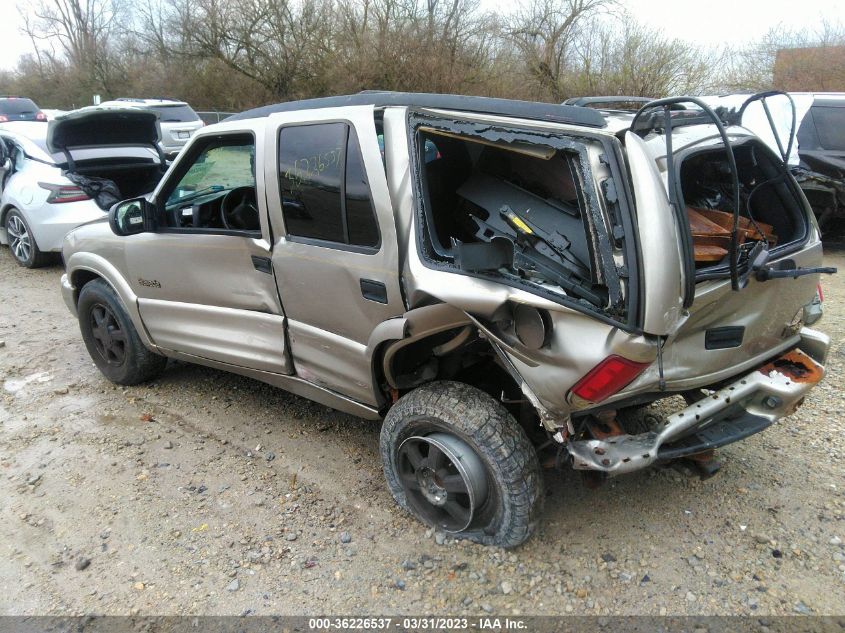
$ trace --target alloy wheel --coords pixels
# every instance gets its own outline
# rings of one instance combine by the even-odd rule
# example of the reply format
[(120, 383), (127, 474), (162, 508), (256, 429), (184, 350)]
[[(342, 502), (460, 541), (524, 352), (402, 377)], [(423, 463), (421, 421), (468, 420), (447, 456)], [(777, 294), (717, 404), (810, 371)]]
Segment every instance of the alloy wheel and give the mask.
[(471, 525), (478, 509), (485, 503), (488, 491), (486, 472), (481, 460), (472, 448), (461, 439), (451, 434), (439, 432), (428, 435), (415, 435), (404, 440), (398, 449), (398, 474), (409, 504), (429, 523), (451, 533), (461, 532)]
[(106, 305), (98, 303), (92, 306), (90, 313), (90, 325), (95, 347), (98, 353), (109, 365), (118, 366), (122, 365), (126, 359), (126, 335), (112, 310)]
[(30, 258), (32, 250), (32, 244), (30, 235), (24, 222), (19, 216), (14, 214), (9, 216), (7, 223), (7, 231), (10, 248), (17, 259), (22, 262), (27, 262)]

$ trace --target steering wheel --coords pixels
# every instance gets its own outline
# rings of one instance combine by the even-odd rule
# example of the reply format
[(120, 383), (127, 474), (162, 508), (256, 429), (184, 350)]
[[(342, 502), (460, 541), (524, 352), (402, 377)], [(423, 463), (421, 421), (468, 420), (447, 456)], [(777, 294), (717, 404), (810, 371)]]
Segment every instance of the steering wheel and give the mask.
[(221, 202), (221, 219), (225, 228), (229, 230), (243, 230), (256, 231), (260, 230), (259, 214), (255, 188), (251, 186), (243, 186), (232, 189), (224, 196)]

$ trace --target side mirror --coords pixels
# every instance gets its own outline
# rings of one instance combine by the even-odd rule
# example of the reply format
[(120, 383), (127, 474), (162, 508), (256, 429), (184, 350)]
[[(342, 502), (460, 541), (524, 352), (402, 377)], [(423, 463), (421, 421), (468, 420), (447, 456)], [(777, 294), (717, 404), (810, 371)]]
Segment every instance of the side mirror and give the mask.
[(119, 202), (112, 206), (109, 212), (109, 223), (112, 230), (117, 236), (126, 236), (141, 233), (146, 231), (148, 226), (146, 218), (148, 209), (150, 205), (146, 199), (142, 197)]

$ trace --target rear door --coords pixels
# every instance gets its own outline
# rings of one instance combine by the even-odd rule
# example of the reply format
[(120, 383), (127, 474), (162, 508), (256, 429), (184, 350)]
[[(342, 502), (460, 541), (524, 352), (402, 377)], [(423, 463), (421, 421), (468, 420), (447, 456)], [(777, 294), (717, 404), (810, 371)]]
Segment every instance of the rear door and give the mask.
[[(626, 136), (626, 145), (636, 199), (637, 218), (643, 263), (644, 305), (643, 328), (647, 333), (666, 337), (663, 355), (665, 380), (669, 389), (686, 389), (699, 384), (717, 381), (760, 363), (797, 342), (803, 306), (812, 299), (818, 280), (816, 275), (758, 281), (752, 277), (741, 291), (733, 291), (726, 273), (717, 278), (701, 278), (693, 285), (688, 308), (684, 308), (687, 289), (683, 248), (685, 238), (670, 202), (654, 156), (640, 137), (630, 132)], [(771, 257), (770, 266), (812, 267), (821, 265), (821, 243), (812, 235), (784, 255)], [(759, 143), (759, 153), (767, 150)]]
[(290, 349), (296, 374), (366, 404), (376, 404), (372, 372), (367, 354), (367, 342), (374, 328), (381, 322), (404, 312), (398, 273), (398, 255), (395, 222), (378, 141), (372, 105), (274, 114), (265, 141), (268, 149), (265, 176), (269, 209), (274, 238), (272, 263), (288, 321)]

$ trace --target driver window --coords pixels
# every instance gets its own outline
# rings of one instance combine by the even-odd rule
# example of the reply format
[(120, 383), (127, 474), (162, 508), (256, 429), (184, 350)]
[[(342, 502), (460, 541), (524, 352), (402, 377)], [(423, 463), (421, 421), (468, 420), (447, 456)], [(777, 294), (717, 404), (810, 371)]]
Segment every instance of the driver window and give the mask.
[(164, 229), (209, 232), (260, 232), (259, 212), (257, 203), (255, 173), (255, 144), (251, 135), (238, 134), (211, 138), (192, 147), (192, 159), (185, 161), (174, 179), (176, 183), (174, 187), (163, 192), (164, 205), (159, 210), (159, 224)]

